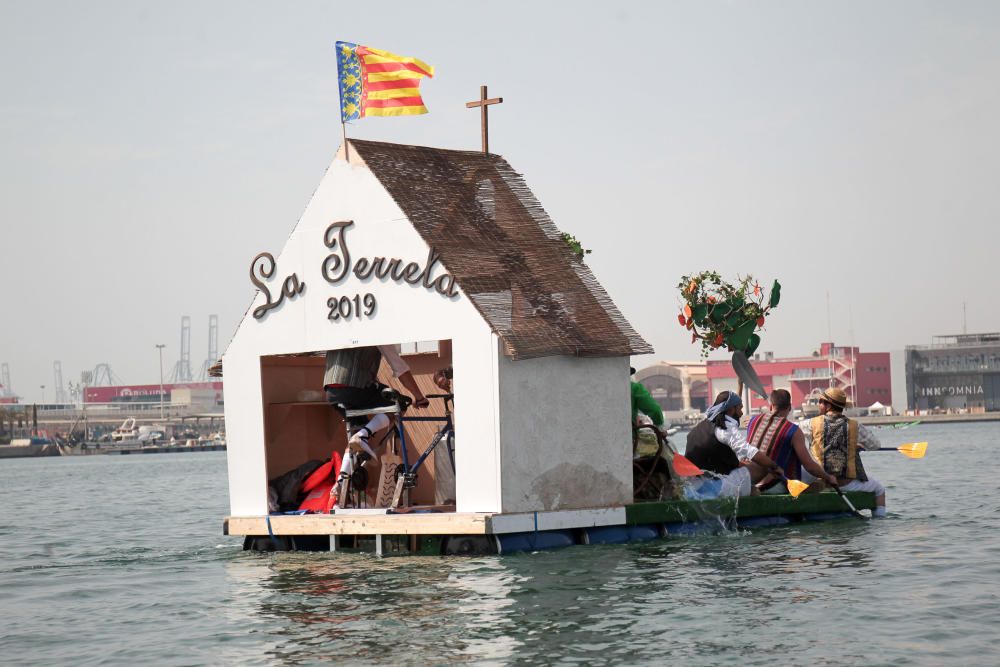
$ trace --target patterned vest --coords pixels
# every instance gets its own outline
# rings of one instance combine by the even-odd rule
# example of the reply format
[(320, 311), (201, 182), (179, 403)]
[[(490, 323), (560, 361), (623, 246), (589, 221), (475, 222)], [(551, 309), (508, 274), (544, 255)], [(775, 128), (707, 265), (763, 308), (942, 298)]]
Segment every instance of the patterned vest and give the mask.
[(768, 413), (755, 415), (748, 424), (748, 442), (762, 451), (778, 465), (789, 479), (800, 480), (801, 476), (800, 469), (801, 464), (792, 444), (793, 435), (798, 431), (798, 426), (782, 417), (778, 417), (773, 411)]
[(326, 368), (324, 376), (324, 387), (331, 386), (339, 386), (359, 388), (365, 388), (371, 386), (376, 380), (382, 356), (378, 348), (373, 346), (349, 348), (328, 351), (326, 355)]
[(867, 481), (857, 445), (858, 439), (858, 422), (839, 415), (829, 416), (821, 415), (809, 420), (812, 438), (811, 454), (826, 472), (839, 478), (856, 479), (860, 481)]

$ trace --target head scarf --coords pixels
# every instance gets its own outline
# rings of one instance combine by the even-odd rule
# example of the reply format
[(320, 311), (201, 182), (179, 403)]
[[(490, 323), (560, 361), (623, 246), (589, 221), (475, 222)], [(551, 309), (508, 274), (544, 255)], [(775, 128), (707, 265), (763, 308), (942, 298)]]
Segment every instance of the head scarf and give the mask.
[(737, 393), (730, 391), (725, 401), (721, 403), (712, 406), (705, 412), (705, 420), (714, 422), (718, 416), (724, 413), (731, 408), (742, 406), (742, 401)]

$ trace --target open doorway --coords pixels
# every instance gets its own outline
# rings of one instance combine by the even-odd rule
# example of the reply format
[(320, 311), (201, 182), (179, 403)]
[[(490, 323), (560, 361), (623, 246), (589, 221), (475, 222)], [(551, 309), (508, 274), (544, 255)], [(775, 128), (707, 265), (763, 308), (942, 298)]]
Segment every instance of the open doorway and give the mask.
[[(383, 357), (377, 364), (377, 381), (406, 399), (427, 398), (428, 406), (407, 405), (401, 419), (389, 408), (387, 426), (365, 436), (371, 455), (352, 459), (350, 494), (341, 493), (336, 505), (346, 512), (351, 509), (409, 511), (416, 509), (455, 510), (455, 460), (451, 386), (451, 340), (403, 343), (393, 346), (412, 378), (412, 384)], [(343, 477), (340, 467), (348, 451), (348, 436), (367, 423), (372, 415), (332, 405), (338, 394), (323, 389), (330, 378), (327, 350), (308, 353), (260, 357), (265, 451), (270, 511), (328, 511), (326, 496), (338, 496), (338, 491), (329, 492)], [(349, 430), (344, 414), (354, 426)], [(422, 456), (433, 445), (429, 454)]]

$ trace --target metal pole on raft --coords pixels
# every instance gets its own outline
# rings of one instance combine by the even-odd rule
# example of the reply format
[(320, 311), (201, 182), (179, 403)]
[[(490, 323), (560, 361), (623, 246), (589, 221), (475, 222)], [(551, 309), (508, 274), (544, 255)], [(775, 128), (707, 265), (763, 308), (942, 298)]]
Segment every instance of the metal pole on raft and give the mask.
[[(741, 401), (744, 401), (743, 397), (744, 391), (744, 384), (742, 378), (738, 377), (737, 382), (737, 394), (740, 398)], [(744, 404), (746, 408), (746, 413), (749, 413), (750, 407), (748, 399)], [(749, 398), (749, 389), (747, 392), (747, 398)]]
[(746, 413), (748, 417), (750, 416), (752, 409), (751, 401), (752, 397), (752, 393), (750, 387), (746, 386), (744, 390), (746, 394), (746, 404), (747, 408)]

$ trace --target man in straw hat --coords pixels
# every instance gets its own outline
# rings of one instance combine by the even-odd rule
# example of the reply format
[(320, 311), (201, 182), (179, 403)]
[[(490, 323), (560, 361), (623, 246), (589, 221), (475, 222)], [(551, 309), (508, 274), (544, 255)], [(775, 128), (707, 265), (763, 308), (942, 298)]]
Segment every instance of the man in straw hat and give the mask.
[[(844, 415), (843, 411), (849, 404), (844, 390), (830, 386), (820, 396), (820, 415), (800, 424), (807, 446), (813, 458), (824, 468), (825, 472), (836, 477), (840, 488), (845, 491), (867, 491), (875, 494), (876, 506), (872, 517), (884, 517), (886, 513), (885, 487), (877, 480), (867, 475), (861, 463), (860, 449), (877, 450), (881, 444), (871, 430)], [(803, 481), (810, 482), (815, 478), (803, 470)]]

